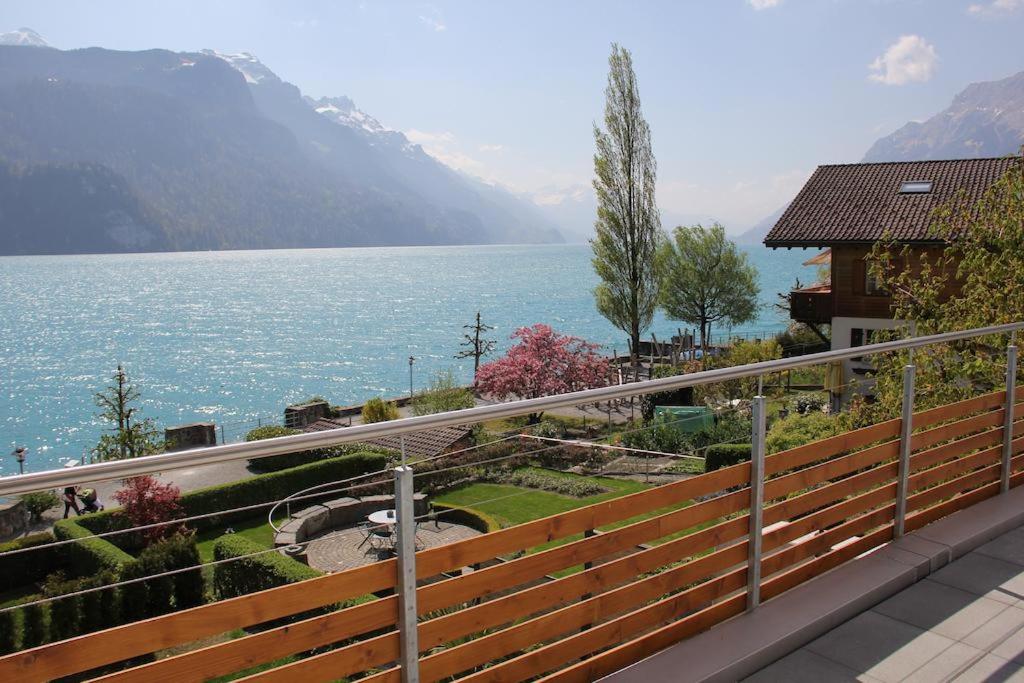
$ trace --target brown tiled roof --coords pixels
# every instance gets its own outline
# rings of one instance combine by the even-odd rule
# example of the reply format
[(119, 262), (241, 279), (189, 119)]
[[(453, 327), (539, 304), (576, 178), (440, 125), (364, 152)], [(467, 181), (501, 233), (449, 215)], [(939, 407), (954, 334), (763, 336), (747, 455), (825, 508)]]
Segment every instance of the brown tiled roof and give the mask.
[[(764, 242), (767, 247), (817, 247), (840, 243), (867, 243), (875, 241), (887, 234), (898, 242), (934, 242), (929, 233), (933, 210), (954, 198), (961, 189), (971, 201), (980, 199), (983, 193), (1015, 163), (1019, 163), (1020, 157), (907, 162), (867, 163), (819, 166), (765, 238)], [(932, 192), (919, 194), (900, 193), (901, 184), (907, 181), (932, 181)]]
[[(441, 454), (452, 448), (470, 432), (470, 427), (444, 427), (407, 434), (405, 436), (406, 455), (411, 458), (430, 457)], [(346, 427), (348, 424), (327, 418), (323, 418), (302, 428), (302, 432), (317, 432)], [(377, 439), (367, 440), (365, 443), (377, 446), (398, 452), (401, 447), (399, 436), (389, 436)]]

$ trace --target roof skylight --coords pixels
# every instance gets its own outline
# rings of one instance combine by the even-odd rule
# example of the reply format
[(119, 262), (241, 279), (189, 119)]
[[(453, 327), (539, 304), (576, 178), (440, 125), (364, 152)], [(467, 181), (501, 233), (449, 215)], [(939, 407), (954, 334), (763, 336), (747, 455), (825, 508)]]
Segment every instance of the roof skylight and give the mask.
[(905, 181), (900, 184), (900, 193), (913, 194), (922, 194), (931, 192), (933, 183), (931, 181), (918, 180), (914, 181)]

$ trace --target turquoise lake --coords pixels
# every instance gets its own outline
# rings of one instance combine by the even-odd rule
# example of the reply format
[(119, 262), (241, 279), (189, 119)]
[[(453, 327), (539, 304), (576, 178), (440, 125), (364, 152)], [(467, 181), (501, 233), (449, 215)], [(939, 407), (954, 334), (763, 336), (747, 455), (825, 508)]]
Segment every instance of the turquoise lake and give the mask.
[[(57, 467), (67, 458), (77, 459), (95, 443), (103, 427), (96, 421), (92, 395), (103, 387), (120, 361), (143, 395), (143, 415), (155, 418), (159, 427), (202, 420), (223, 425), (227, 441), (238, 440), (260, 420), (280, 420), (285, 405), (316, 394), (339, 404), (355, 403), (375, 395), (393, 396), (409, 392), (409, 355), (415, 356), (414, 384), (421, 388), (438, 369), (451, 368), (465, 381), (471, 378), (472, 362), (455, 360), (463, 330), (479, 309), (502, 350), (514, 328), (539, 322), (624, 352), (625, 336), (597, 314), (590, 291), (596, 285), (587, 245), (283, 250), (120, 255), (4, 257), (0, 259), (0, 430), (0, 475), (18, 471), (10, 452), (16, 444), (29, 447), (28, 471)], [(758, 319), (731, 332), (766, 333), (784, 328), (785, 322), (772, 307), (778, 293), (789, 289), (798, 275), (803, 282), (813, 279), (813, 269), (800, 266), (812, 252), (747, 249), (760, 274), (763, 306)], [(658, 317), (652, 330), (662, 340), (684, 325)]]

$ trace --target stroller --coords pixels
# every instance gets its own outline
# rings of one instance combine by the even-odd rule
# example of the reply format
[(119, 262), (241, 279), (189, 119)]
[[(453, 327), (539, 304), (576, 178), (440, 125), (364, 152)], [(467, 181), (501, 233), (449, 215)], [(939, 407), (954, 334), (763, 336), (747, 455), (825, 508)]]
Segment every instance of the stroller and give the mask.
[(78, 491), (77, 496), (82, 504), (82, 513), (91, 513), (101, 511), (105, 508), (99, 502), (96, 490), (91, 488), (86, 488)]

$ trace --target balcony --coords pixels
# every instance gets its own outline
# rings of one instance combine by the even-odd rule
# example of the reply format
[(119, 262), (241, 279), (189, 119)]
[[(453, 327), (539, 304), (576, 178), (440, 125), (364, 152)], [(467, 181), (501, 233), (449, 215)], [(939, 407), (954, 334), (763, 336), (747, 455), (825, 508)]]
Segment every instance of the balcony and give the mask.
[(809, 287), (791, 291), (789, 297), (791, 319), (798, 322), (827, 324), (831, 322), (833, 310), (831, 284), (820, 284)]

